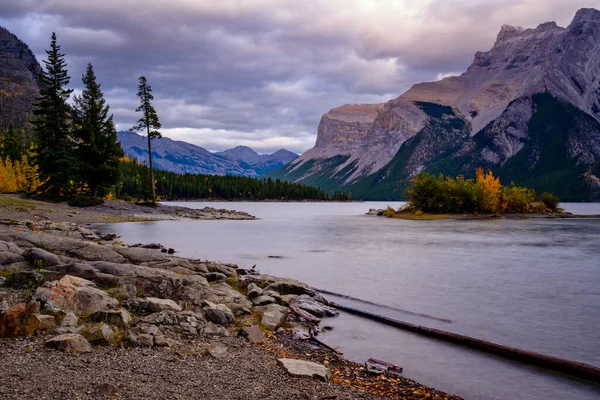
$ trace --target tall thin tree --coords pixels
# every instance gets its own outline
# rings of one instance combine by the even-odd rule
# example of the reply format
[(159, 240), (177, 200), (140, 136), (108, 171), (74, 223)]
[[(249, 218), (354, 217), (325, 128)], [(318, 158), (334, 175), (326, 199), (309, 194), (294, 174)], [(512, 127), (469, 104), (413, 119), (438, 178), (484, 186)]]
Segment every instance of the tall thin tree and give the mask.
[(73, 90), (66, 88), (70, 80), (66, 67), (67, 65), (56, 39), (56, 33), (52, 32), (50, 50), (46, 51), (48, 60), (44, 61), (46, 69), (40, 76), (41, 85), (40, 96), (36, 102), (34, 112), (34, 129), (37, 154), (35, 161), (39, 168), (39, 176), (42, 183), (39, 189), (41, 194), (56, 197), (71, 193), (72, 185), (76, 175), (74, 144), (71, 135), (71, 128), (70, 107), (67, 102)]
[(162, 136), (158, 130), (161, 129), (161, 124), (159, 121), (158, 116), (151, 102), (154, 98), (152, 94), (152, 90), (150, 85), (148, 85), (145, 75), (144, 76), (139, 77), (139, 83), (137, 96), (140, 98), (140, 105), (136, 110), (136, 112), (142, 112), (142, 117), (137, 121), (138, 123), (130, 130), (137, 131), (146, 131), (148, 142), (149, 164), (150, 176), (152, 191), (152, 202), (156, 203), (156, 195), (152, 157), (152, 153), (151, 140), (155, 138), (161, 138)]
[(117, 135), (112, 115), (109, 116), (109, 106), (107, 105), (91, 64), (88, 64), (86, 71), (82, 78), (84, 89), (81, 96), (75, 96), (75, 104), (74, 111), (76, 126), (75, 135), (79, 141), (77, 154), (79, 162), (81, 181), (86, 184), (91, 195), (103, 197), (119, 179), (119, 163), (123, 152), (117, 140)]

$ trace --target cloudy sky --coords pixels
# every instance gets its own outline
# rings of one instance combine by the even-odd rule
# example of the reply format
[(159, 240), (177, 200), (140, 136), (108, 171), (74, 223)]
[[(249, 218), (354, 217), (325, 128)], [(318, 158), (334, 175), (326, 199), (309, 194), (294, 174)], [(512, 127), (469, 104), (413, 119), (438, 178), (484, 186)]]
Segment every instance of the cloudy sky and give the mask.
[(307, 0), (57, 0), (0, 0), (0, 23), (27, 43), (42, 62), (53, 29), (67, 58), (72, 87), (79, 90), (83, 73), (88, 61), (93, 64), (120, 130), (128, 130), (135, 122), (137, 80), (140, 75), (146, 76), (154, 91), (156, 108), (162, 123), (164, 136), (191, 142), (211, 150), (221, 150), (243, 144), (262, 152), (271, 152), (283, 147), (300, 153), (313, 146), (320, 116), (331, 108), (347, 103), (365, 103), (382, 102), (396, 97), (416, 82), (433, 80), (463, 71), (471, 62), (475, 51), (485, 51), (491, 47), (502, 24), (530, 27), (552, 20), (566, 27), (579, 7), (600, 7), (600, 0)]

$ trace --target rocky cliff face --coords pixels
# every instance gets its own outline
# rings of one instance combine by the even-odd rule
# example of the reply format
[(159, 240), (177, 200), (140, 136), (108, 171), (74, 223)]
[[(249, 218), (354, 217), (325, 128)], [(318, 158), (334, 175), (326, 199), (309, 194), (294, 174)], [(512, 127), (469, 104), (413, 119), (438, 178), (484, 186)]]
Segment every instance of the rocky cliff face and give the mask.
[(19, 127), (24, 126), (31, 113), (32, 103), (38, 95), (39, 87), (39, 79), (42, 69), (28, 46), (4, 28), (0, 26), (0, 131), (5, 130), (11, 124)]
[[(343, 106), (324, 115), (319, 126), (317, 144), (275, 176), (319, 185), (328, 190), (353, 190), (368, 197), (388, 197), (384, 187), (405, 186), (407, 180), (423, 170), (471, 175), (476, 167), (483, 166), (509, 174), (504, 166), (510, 160), (532, 166), (548, 149), (540, 143), (542, 125), (556, 135), (564, 135), (546, 123), (552, 115), (537, 112), (539, 107), (569, 113), (574, 128), (569, 126), (567, 138), (555, 141), (569, 161), (555, 168), (554, 174), (563, 168), (575, 168), (581, 173), (576, 179), (583, 179), (582, 167), (600, 161), (598, 128), (600, 124), (600, 11), (593, 9), (578, 10), (572, 23), (565, 29), (552, 22), (544, 23), (533, 29), (503, 26), (493, 47), (487, 52), (477, 52), (472, 63), (465, 73), (438, 81), (417, 84), (396, 99), (381, 105)], [(525, 170), (536, 176), (541, 171), (533, 167)], [(534, 159), (524, 159), (525, 152)], [(535, 96), (545, 92), (549, 97)]]

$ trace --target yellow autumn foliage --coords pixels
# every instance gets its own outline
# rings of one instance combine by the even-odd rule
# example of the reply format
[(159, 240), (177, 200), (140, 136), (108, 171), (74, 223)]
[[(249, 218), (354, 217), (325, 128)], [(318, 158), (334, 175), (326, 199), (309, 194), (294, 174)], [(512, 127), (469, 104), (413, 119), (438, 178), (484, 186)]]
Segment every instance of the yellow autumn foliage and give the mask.
[(4, 160), (0, 159), (0, 193), (32, 192), (38, 187), (40, 183), (36, 167), (31, 164), (27, 156), (23, 156), (21, 160), (13, 162), (8, 158)]

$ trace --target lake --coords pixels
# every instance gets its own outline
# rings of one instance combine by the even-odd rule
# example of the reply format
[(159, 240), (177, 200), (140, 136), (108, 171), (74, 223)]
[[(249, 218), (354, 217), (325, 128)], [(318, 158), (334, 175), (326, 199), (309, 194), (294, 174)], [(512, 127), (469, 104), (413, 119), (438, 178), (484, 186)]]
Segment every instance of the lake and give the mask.
[[(157, 242), (175, 249), (180, 256), (236, 263), (243, 267), (255, 265), (262, 272), (278, 276), (295, 278), (316, 287), (368, 301), (350, 300), (327, 295), (332, 300), (409, 322), (488, 340), (502, 344), (600, 366), (600, 220), (584, 219), (559, 220), (417, 221), (384, 218), (364, 215), (370, 208), (400, 207), (403, 203), (296, 203), (190, 202), (173, 204), (196, 208), (207, 206), (245, 211), (261, 219), (256, 221), (168, 221), (101, 225), (105, 231), (119, 234), (126, 243)], [(323, 335), (322, 340), (339, 347), (348, 358), (361, 363), (372, 356), (404, 366), (405, 376), (444, 391), (461, 395), (468, 399), (600, 399), (600, 387), (522, 364), (413, 334), (347, 314), (324, 321), (334, 329)], [(600, 214), (600, 203), (579, 204), (568, 203), (562, 205), (567, 211), (584, 214)]]

